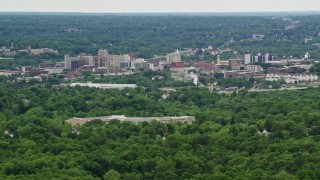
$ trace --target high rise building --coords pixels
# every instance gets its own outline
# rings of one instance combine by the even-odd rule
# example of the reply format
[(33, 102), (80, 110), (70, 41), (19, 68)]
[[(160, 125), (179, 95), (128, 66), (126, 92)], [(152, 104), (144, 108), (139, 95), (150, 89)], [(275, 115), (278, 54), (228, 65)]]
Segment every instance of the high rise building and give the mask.
[(105, 62), (107, 59), (108, 58), (103, 58), (98, 56), (94, 56), (93, 59), (94, 66), (95, 68), (102, 67), (103, 67), (103, 63), (104, 61), (102, 60), (106, 59)]
[(132, 67), (133, 65), (132, 66), (133, 62), (131, 61), (120, 61), (120, 69), (123, 69)]
[(120, 62), (123, 61), (130, 61), (130, 57), (127, 55), (110, 55), (109, 54), (108, 59), (110, 63), (110, 67), (118, 67), (119, 69), (120, 65)]
[(178, 49), (177, 52), (173, 53), (167, 55), (167, 62), (170, 63), (177, 62), (181, 62), (181, 56), (179, 52), (178, 53)]
[(69, 55), (65, 55), (64, 57), (65, 67), (63, 68), (67, 69), (72, 70), (76, 68), (77, 68), (79, 59), (79, 57), (70, 57)]
[(98, 52), (98, 56), (101, 57), (107, 58), (108, 56), (108, 51), (104, 49), (105, 50), (101, 50), (101, 48)]
[(108, 51), (106, 50), (99, 50), (98, 52), (98, 56), (94, 56), (85, 54), (83, 53), (76, 57), (70, 57), (69, 55), (65, 55), (64, 62), (64, 67), (65, 69), (74, 70), (81, 67), (92, 68), (101, 70), (103, 69), (107, 71), (104, 72), (111, 72), (117, 73), (120, 68), (124, 69), (125, 68), (130, 68), (134, 66), (130, 59), (131, 59), (129, 55), (128, 54), (122, 55), (109, 55)]
[(110, 67), (110, 64), (108, 56), (109, 56), (108, 51), (105, 49), (102, 50), (101, 48), (98, 52), (98, 57), (96, 57), (94, 61), (95, 63), (95, 67)]
[(251, 60), (252, 63), (267, 63), (273, 61), (275, 61), (276, 57), (272, 55), (271, 55), (268, 53), (264, 54), (264, 55), (260, 53), (256, 54), (258, 55), (252, 56), (250, 57), (252, 57)]
[(251, 52), (245, 52), (244, 56), (245, 62), (245, 64), (250, 64), (251, 62)]
[(88, 66), (93, 67), (94, 65), (94, 56), (80, 56), (80, 61), (83, 61), (86, 66)]
[(263, 63), (265, 62), (265, 56), (261, 56), (263, 55), (260, 53), (256, 54), (258, 55), (252, 57), (252, 63), (258, 63), (256, 62)]

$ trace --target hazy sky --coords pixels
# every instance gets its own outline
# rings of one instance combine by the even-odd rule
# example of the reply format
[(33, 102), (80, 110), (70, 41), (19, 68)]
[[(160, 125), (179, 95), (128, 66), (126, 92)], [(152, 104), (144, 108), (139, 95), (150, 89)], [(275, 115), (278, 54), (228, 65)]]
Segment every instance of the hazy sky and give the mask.
[(0, 0), (0, 11), (48, 12), (239, 12), (252, 11), (256, 12), (263, 11), (301, 11), (320, 10), (320, 0)]

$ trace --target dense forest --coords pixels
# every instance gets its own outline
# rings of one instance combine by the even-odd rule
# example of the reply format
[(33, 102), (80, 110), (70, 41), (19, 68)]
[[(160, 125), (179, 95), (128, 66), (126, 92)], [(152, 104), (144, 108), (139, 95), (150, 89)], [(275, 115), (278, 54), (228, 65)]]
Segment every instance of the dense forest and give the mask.
[[(28, 44), (35, 48), (46, 47), (56, 49), (63, 54), (70, 54), (74, 55), (82, 52), (92, 54), (96, 54), (98, 49), (105, 48), (114, 54), (137, 53), (139, 57), (148, 58), (158, 55), (164, 55), (177, 49), (207, 47), (211, 45), (216, 48), (224, 49), (229, 48), (241, 55), (246, 51), (250, 51), (254, 53), (269, 53), (280, 56), (288, 56), (300, 57), (307, 52), (311, 53), (312, 58), (320, 58), (319, 47), (320, 15), (298, 16), (286, 16), (282, 15), (272, 16), (225, 16), (209, 15), (205, 16), (179, 15), (137, 15), (133, 14), (111, 15), (102, 14), (90, 15), (77, 15), (71, 14), (67, 15), (53, 14), (0, 14), (0, 46), (5, 46), (10, 47), (12, 42), (14, 46), (14, 50), (24, 49)], [(264, 35), (263, 39), (252, 39), (254, 34)]]
[[(320, 88), (312, 88), (302, 91), (282, 91), (259, 93), (252, 93), (244, 90), (228, 95), (211, 92), (204, 88), (181, 88), (171, 93), (167, 99), (162, 98), (163, 91), (156, 88), (142, 88), (115, 90), (106, 90), (82, 87), (61, 87), (46, 85), (29, 85), (19, 88), (9, 79), (2, 77), (0, 87), (0, 179), (147, 179), (309, 179), (320, 179), (320, 103), (316, 100), (320, 98)], [(177, 123), (163, 124), (155, 121), (136, 124), (112, 120), (108, 125), (99, 120), (92, 121), (82, 126), (73, 127), (64, 120), (73, 117), (89, 117), (122, 114), (128, 116), (177, 116), (188, 115), (196, 117), (196, 122), (192, 124)]]
[[(196, 87), (190, 82), (174, 80), (169, 71), (144, 71), (131, 76), (117, 76), (95, 75), (89, 71), (83, 71), (84, 78), (80, 82), (135, 84), (139, 86), (133, 89), (109, 90), (77, 86), (73, 87), (61, 85), (63, 77), (51, 77), (42, 81), (17, 82), (15, 76), (8, 77), (0, 76), (0, 179), (169, 179), (320, 179), (320, 101), (320, 88), (309, 88), (302, 91), (293, 91), (282, 90), (266, 92), (249, 92), (247, 88), (254, 86), (254, 80), (228, 78), (224, 79), (221, 72), (199, 78), (199, 84), (204, 85), (215, 82), (222, 88), (233, 86), (242, 87), (239, 91), (227, 94), (212, 92), (206, 88)], [(13, 46), (12, 50), (24, 49), (28, 44), (35, 48), (51, 48), (59, 50), (59, 55), (47, 53), (36, 56), (19, 53), (11, 59), (1, 59), (0, 68), (14, 70), (18, 67), (29, 65), (35, 66), (44, 61), (62, 61), (64, 54), (75, 55), (81, 53), (96, 54), (99, 48), (107, 49), (114, 54), (134, 53), (143, 58), (151, 58), (155, 55), (162, 56), (177, 49), (206, 47), (211, 45), (215, 48), (232, 49), (220, 56), (224, 59), (243, 54), (244, 51), (267, 53), (280, 56), (294, 56), (299, 58), (307, 52), (311, 53), (311, 58), (320, 58), (319, 46), (320, 40), (320, 15), (296, 16), (272, 15), (258, 16), (185, 15), (173, 14), (169, 15), (107, 14), (18, 14), (2, 13), (0, 17), (0, 46)], [(157, 121), (139, 123), (123, 122), (115, 119), (107, 123), (97, 119), (80, 126), (71, 126), (66, 120), (73, 117), (97, 117), (111, 115), (122, 115), (134, 117), (194, 116), (196, 121), (191, 124), (176, 122), (164, 124)], [(281, 88), (282, 81), (266, 82), (266, 86)], [(320, 74), (320, 63), (311, 66), (310, 72)], [(203, 60), (214, 61), (215, 57), (203, 51)], [(195, 60), (199, 54), (192, 56), (182, 54), (184, 60)], [(161, 75), (161, 80), (152, 78)], [(172, 87), (169, 89), (159, 89), (163, 87)]]

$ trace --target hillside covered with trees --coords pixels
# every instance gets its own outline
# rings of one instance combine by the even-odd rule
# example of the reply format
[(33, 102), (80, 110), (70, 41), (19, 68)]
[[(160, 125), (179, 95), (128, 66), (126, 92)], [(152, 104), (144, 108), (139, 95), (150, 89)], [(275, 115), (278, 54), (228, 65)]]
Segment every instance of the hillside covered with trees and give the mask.
[[(320, 15), (315, 15), (301, 16), (303, 15), (289, 16), (283, 14), (263, 16), (237, 16), (236, 14), (227, 16), (219, 15), (182, 15), (176, 14), (168, 15), (146, 14), (142, 15), (134, 14), (70, 14), (66, 15), (60, 14), (5, 14), (0, 14), (0, 47), (5, 46), (10, 47), (12, 42), (14, 46), (13, 50), (23, 49), (29, 45), (35, 48), (40, 48), (44, 47), (56, 49), (63, 54), (68, 54), (75, 55), (81, 53), (96, 54), (97, 50), (104, 47), (114, 54), (124, 54), (132, 52), (137, 54), (143, 58), (150, 58), (156, 55), (164, 55), (177, 49), (183, 50), (185, 48), (202, 48), (211, 45), (216, 48), (229, 48), (241, 55), (246, 51), (250, 51), (254, 53), (270, 53), (274, 55), (290, 57), (289, 56), (299, 57), (309, 52), (312, 58), (320, 58), (319, 47), (320, 40), (319, 35)], [(253, 39), (256, 35), (263, 38)]]
[[(304, 91), (279, 91), (260, 93), (252, 93), (245, 90), (229, 95), (211, 92), (203, 88), (183, 88), (171, 93), (167, 99), (162, 98), (163, 91), (156, 88), (143, 88), (116, 90), (91, 89), (84, 87), (56, 87), (36, 85), (18, 88), (5, 78), (1, 78), (0, 91), (0, 179), (9, 179), (140, 179), (320, 179), (320, 104), (317, 100), (320, 96), (320, 88), (311, 88)], [(64, 121), (72, 117), (90, 117), (111, 115), (122, 114), (128, 116), (179, 116), (188, 115), (196, 117), (196, 122), (192, 124), (175, 123), (163, 124), (155, 121), (136, 124), (112, 120), (108, 125), (99, 120), (92, 121), (82, 126), (73, 127)]]

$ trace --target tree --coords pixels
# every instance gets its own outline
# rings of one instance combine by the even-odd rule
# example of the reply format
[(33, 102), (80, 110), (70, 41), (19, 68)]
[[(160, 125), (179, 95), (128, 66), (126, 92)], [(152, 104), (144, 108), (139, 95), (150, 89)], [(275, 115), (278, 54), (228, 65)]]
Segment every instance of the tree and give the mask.
[(120, 180), (121, 176), (121, 174), (117, 171), (113, 169), (112, 169), (108, 171), (103, 175), (103, 179), (106, 180)]
[(320, 63), (316, 63), (312, 66), (311, 67), (309, 71), (310, 71), (310, 72), (315, 74), (320, 75)]

